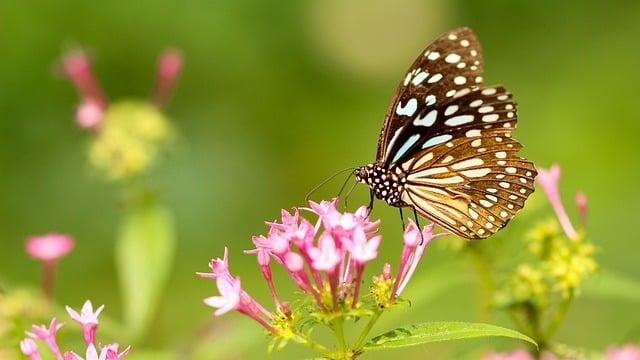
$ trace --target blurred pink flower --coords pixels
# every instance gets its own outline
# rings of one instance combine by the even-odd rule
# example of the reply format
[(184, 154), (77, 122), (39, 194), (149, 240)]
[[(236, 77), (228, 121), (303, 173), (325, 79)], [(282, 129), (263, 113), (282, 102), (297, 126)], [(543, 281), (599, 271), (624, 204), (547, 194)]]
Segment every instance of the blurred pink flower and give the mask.
[(31, 332), (26, 332), (27, 336), (33, 339), (37, 339), (43, 341), (58, 360), (62, 360), (62, 355), (58, 346), (56, 338), (56, 334), (58, 330), (62, 328), (65, 325), (61, 323), (57, 323), (56, 318), (53, 318), (50, 323), (49, 327), (42, 325), (32, 325)]
[(74, 248), (74, 240), (70, 235), (52, 233), (40, 236), (32, 236), (26, 239), (26, 251), (29, 256), (35, 259), (43, 261), (54, 261), (68, 254)]
[(90, 300), (87, 300), (82, 307), (80, 313), (77, 312), (70, 307), (66, 305), (66, 309), (71, 318), (79, 324), (81, 325), (83, 333), (83, 337), (87, 345), (91, 344), (95, 344), (95, 334), (99, 323), (97, 318), (104, 308), (103, 304), (94, 311), (93, 306)]
[(483, 360), (535, 360), (535, 357), (528, 352), (522, 349), (518, 349), (510, 353), (499, 353), (493, 352), (486, 354), (483, 358)]
[(34, 340), (30, 338), (25, 338), (27, 339), (23, 339), (20, 343), (20, 346), (21, 352), (31, 360), (41, 360), (41, 356), (40, 355), (36, 344)]
[(94, 344), (89, 344), (86, 350), (85, 358), (83, 358), (77, 354), (73, 352), (66, 352), (64, 355), (64, 360), (122, 360), (127, 355), (130, 350), (130, 346), (126, 348), (123, 352), (119, 353), (118, 352), (119, 344), (110, 344), (103, 347), (99, 354)]
[[(31, 332), (26, 332), (28, 338), (24, 339), (20, 344), (22, 352), (32, 360), (41, 360), (36, 343), (31, 339), (37, 339), (43, 341), (51, 351), (56, 360), (123, 360), (130, 350), (128, 346), (123, 352), (118, 353), (119, 345), (116, 343), (104, 346), (98, 355), (95, 343), (95, 333), (98, 323), (98, 317), (104, 306), (99, 307), (94, 313), (91, 302), (87, 300), (84, 304), (79, 314), (68, 306), (66, 306), (68, 312), (72, 319), (77, 322), (82, 326), (84, 339), (87, 346), (86, 353), (84, 358), (71, 351), (67, 351), (62, 354), (56, 342), (56, 333), (64, 325), (58, 323), (54, 317), (49, 326), (41, 325), (37, 326), (33, 324)], [(87, 335), (87, 331), (92, 332)]]
[(164, 108), (168, 104), (183, 66), (183, 60), (179, 51), (174, 49), (170, 49), (164, 51), (160, 56), (158, 64), (156, 83), (153, 96), (154, 103), (160, 108)]
[(576, 239), (577, 234), (567, 215), (560, 198), (558, 185), (560, 176), (560, 166), (554, 163), (549, 170), (538, 168), (538, 174), (536, 179), (543, 189), (556, 213), (559, 221), (567, 236), (571, 239)]
[(610, 347), (606, 350), (605, 359), (608, 360), (640, 360), (640, 347), (636, 344), (627, 344), (622, 346), (616, 347)]

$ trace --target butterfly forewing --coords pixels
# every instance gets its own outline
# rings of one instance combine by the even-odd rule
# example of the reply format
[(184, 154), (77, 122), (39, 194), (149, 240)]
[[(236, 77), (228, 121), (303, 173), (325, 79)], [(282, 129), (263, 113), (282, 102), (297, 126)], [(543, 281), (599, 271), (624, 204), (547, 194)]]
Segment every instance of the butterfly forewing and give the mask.
[(417, 58), (401, 82), (385, 118), (378, 144), (377, 162), (388, 164), (393, 161), (393, 156), (389, 156), (391, 151), (400, 149), (401, 139), (409, 138), (404, 132), (404, 126), (414, 120), (416, 114), (424, 113), (426, 109), (444, 105), (455, 98), (470, 90), (478, 87), (482, 82), (483, 61), (481, 48), (474, 33), (469, 28), (461, 28), (452, 31), (440, 37), (425, 49)]
[(500, 86), (485, 87), (482, 83), (482, 55), (478, 41), (470, 29), (462, 28), (443, 35), (426, 49), (412, 65), (388, 111), (379, 141), (377, 164), (393, 172), (397, 169), (406, 176), (402, 201), (456, 235), (471, 239), (488, 237), (501, 228), (524, 206), (524, 202), (534, 190), (533, 183), (536, 173), (534, 165), (516, 154), (523, 147), (511, 137), (517, 123), (516, 105), (510, 93)]

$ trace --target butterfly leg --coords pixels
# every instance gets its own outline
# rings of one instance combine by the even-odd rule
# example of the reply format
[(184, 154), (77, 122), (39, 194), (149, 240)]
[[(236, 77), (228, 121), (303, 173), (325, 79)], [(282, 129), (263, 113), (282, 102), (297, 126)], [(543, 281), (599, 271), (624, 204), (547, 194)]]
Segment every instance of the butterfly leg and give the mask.
[(404, 233), (405, 230), (405, 226), (403, 212), (402, 207), (399, 207), (400, 217), (403, 230)]
[(422, 228), (420, 224), (416, 208), (414, 206), (413, 208), (414, 218), (417, 226), (419, 230), (421, 237), (421, 241), (420, 245), (422, 245), (424, 241), (423, 233), (422, 232)]
[(368, 207), (367, 205), (368, 213), (370, 215), (373, 209), (374, 201), (374, 193), (372, 189), (370, 189), (370, 201)]

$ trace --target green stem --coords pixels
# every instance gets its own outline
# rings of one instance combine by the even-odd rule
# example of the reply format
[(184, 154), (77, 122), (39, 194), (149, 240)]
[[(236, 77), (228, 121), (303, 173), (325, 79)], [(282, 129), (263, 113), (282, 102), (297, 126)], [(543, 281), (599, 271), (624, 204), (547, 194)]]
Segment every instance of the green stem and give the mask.
[(317, 343), (310, 338), (300, 334), (297, 334), (297, 340), (304, 345), (320, 353), (326, 357), (330, 359), (334, 359), (334, 354), (327, 348), (322, 345)]
[(558, 309), (555, 313), (546, 330), (544, 333), (542, 340), (546, 341), (550, 338), (557, 329), (562, 322), (566, 316), (569, 308), (571, 304), (574, 297), (574, 294), (572, 290), (570, 290), (569, 295), (563, 300)]
[(332, 328), (336, 337), (338, 348), (338, 350), (340, 354), (344, 354), (346, 351), (347, 347), (344, 336), (344, 329), (343, 325), (344, 321), (341, 317), (334, 320)]
[(372, 316), (368, 322), (360, 335), (357, 340), (353, 348), (354, 348), (356, 352), (359, 352), (361, 347), (362, 347), (365, 340), (382, 313), (382, 311), (376, 311), (373, 316)]

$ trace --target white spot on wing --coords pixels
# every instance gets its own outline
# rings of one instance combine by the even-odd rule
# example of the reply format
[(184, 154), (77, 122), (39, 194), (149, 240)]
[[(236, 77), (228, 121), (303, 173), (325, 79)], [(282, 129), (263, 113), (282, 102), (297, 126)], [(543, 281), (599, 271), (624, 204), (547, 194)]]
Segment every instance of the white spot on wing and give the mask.
[(433, 125), (436, 121), (438, 113), (436, 109), (432, 110), (428, 113), (422, 118), (421, 117), (417, 117), (412, 123), (416, 126), (424, 126), (428, 127)]
[(459, 115), (454, 117), (453, 117), (445, 121), (445, 125), (452, 126), (456, 126), (468, 123), (473, 122), (475, 116), (471, 115)]
[(459, 109), (458, 105), (451, 105), (447, 107), (444, 114), (446, 116), (448, 116), (454, 113)]
[(415, 76), (411, 82), (413, 85), (417, 86), (421, 84), (428, 76), (428, 73), (422, 71), (415, 75)]
[(438, 73), (436, 74), (435, 74), (429, 78), (428, 83), (433, 83), (437, 82), (443, 78), (442, 74)]
[(425, 142), (422, 146), (423, 149), (432, 146), (440, 144), (452, 139), (452, 135), (448, 134), (442, 134), (444, 135), (439, 135), (431, 138)]
[(451, 166), (452, 169), (457, 170), (464, 169), (470, 167), (483, 165), (484, 163), (482, 159), (478, 158), (473, 158), (467, 160), (461, 161)]
[(429, 94), (425, 99), (426, 105), (429, 106), (430, 106), (436, 103), (436, 99), (435, 95)]
[(460, 173), (468, 177), (481, 177), (485, 176), (492, 171), (491, 170), (490, 168), (479, 168), (481, 169), (476, 169), (460, 171), (462, 172)]
[(433, 61), (434, 60), (438, 59), (440, 56), (441, 55), (437, 52), (430, 52), (427, 56), (428, 59)]
[(466, 77), (462, 76), (456, 76), (454, 79), (454, 83), (458, 85), (462, 85), (466, 83)]
[(403, 107), (400, 101), (398, 104), (396, 110), (396, 114), (399, 115), (412, 116), (415, 112), (417, 109), (417, 101), (415, 98), (411, 98)]
[(455, 63), (459, 62), (461, 58), (460, 55), (453, 53), (451, 53), (445, 57), (445, 61), (448, 63)]

